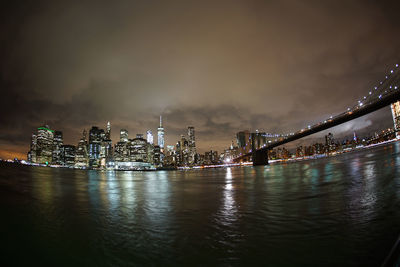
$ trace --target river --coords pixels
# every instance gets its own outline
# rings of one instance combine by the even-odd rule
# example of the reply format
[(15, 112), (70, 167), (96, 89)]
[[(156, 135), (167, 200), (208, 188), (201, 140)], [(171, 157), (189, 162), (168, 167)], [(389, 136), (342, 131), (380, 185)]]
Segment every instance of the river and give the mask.
[(400, 142), (369, 149), (321, 159), (265, 166), (176, 171), (137, 172), (91, 171), (28, 166), (6, 163), (0, 163), (1, 250), (7, 265), (98, 266), (187, 266), (210, 265), (237, 266), (380, 266), (400, 234)]

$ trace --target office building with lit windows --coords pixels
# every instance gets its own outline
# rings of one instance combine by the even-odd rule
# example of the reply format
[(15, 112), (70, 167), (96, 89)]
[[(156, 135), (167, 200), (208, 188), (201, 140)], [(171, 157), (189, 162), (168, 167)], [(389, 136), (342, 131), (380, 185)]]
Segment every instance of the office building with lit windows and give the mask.
[(163, 152), (164, 148), (164, 129), (162, 125), (162, 116), (160, 116), (160, 125), (158, 129), (158, 146), (160, 147), (160, 151)]
[(61, 157), (61, 147), (63, 144), (63, 135), (61, 131), (54, 131), (53, 144), (52, 159), (52, 163), (55, 164), (60, 165), (62, 164)]
[(394, 125), (394, 129), (396, 133), (396, 138), (400, 138), (400, 101), (398, 101), (396, 102), (391, 104), (391, 108)]

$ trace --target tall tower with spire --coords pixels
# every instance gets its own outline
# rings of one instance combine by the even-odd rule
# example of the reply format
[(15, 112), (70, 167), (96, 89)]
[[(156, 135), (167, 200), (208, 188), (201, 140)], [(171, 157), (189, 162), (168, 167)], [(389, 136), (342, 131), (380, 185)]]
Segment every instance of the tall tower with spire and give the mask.
[(164, 147), (164, 129), (162, 125), (162, 116), (160, 116), (160, 125), (158, 129), (158, 146), (159, 146), (161, 151), (163, 151)]

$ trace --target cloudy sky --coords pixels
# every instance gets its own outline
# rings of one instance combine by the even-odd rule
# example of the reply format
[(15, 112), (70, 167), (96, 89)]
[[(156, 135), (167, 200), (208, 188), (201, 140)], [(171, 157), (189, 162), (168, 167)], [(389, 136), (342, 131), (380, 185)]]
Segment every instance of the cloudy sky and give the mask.
[[(131, 136), (151, 129), (155, 134), (159, 115), (163, 115), (167, 144), (175, 144), (181, 134), (185, 134), (188, 125), (195, 126), (197, 143), (200, 151), (227, 148), (237, 131), (258, 129), (273, 133), (290, 132), (343, 111), (363, 96), (399, 61), (400, 51), (400, 5), (393, 1), (301, 1), (234, 1), (57, 1), (32, 1), (13, 1), (1, 6), (0, 27), (0, 157), (25, 156), (29, 148), (30, 135), (37, 127), (46, 123), (52, 128), (63, 131), (66, 144), (77, 144), (83, 130), (95, 125), (105, 128), (106, 121), (111, 121), (113, 141), (119, 139), (119, 129), (127, 128)], [(334, 134), (348, 134), (354, 131), (372, 130), (392, 125), (390, 110), (386, 108), (333, 129)]]

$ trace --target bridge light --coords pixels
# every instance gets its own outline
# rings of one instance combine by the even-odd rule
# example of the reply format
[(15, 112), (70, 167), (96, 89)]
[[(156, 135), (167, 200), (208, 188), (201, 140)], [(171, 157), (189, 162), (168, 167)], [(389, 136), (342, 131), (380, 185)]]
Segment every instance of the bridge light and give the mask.
[(398, 65), (398, 64), (395, 65), (397, 69)]
[(350, 109), (351, 108), (347, 108), (348, 112)]
[(385, 76), (386, 79), (388, 79), (388, 76)]
[(397, 86), (395, 86), (394, 89), (397, 89)]
[(334, 118), (332, 117), (334, 116), (330, 116), (330, 119)]
[(379, 95), (379, 100), (382, 96), (383, 95)]
[(374, 87), (375, 90), (377, 90), (377, 87)]
[(366, 99), (366, 96), (364, 96), (364, 99)]
[(361, 101), (359, 105), (362, 106), (363, 104)]
[(382, 82), (381, 80), (380, 84), (384, 83)]
[(391, 70), (391, 74), (392, 73), (395, 71)]

